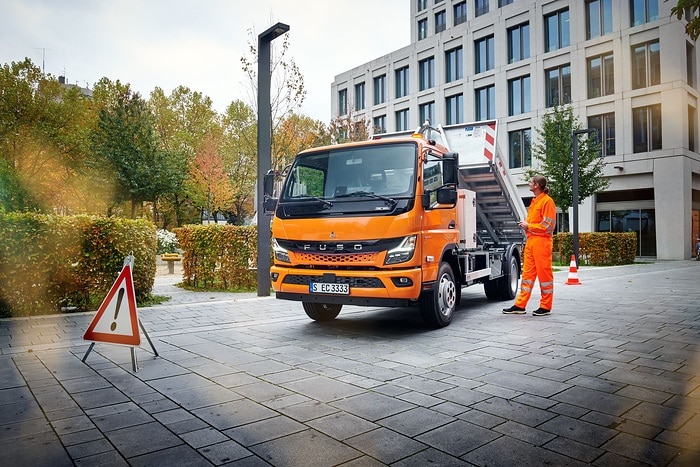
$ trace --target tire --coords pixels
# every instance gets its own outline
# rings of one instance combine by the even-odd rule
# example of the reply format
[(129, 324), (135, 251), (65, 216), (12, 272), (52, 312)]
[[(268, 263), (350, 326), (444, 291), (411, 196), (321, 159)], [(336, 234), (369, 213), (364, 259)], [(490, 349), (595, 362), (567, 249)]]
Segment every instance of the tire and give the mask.
[(420, 307), (421, 315), (426, 325), (433, 328), (439, 328), (444, 327), (450, 324), (457, 306), (458, 298), (458, 285), (455, 280), (454, 273), (451, 266), (447, 262), (442, 262), (439, 267), (437, 279), (431, 290), (423, 293), (420, 298)]
[(309, 318), (316, 321), (325, 322), (334, 320), (338, 316), (343, 306), (339, 304), (330, 304), (310, 302), (302, 302), (304, 310)]
[(499, 297), (503, 300), (511, 300), (516, 297), (518, 289), (518, 283), (520, 275), (520, 266), (515, 255), (510, 255), (508, 262), (508, 267), (507, 274), (497, 280)]
[(488, 280), (488, 281), (484, 282), (484, 291), (487, 299), (492, 300), (499, 300), (500, 298), (498, 283), (498, 279)]

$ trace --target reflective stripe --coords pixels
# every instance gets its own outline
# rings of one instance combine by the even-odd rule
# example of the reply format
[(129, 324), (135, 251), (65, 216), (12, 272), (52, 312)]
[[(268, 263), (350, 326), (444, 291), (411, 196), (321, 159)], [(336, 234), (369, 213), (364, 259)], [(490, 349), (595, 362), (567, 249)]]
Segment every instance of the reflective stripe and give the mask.
[(549, 295), (553, 294), (553, 289), (542, 289), (541, 292), (544, 295)]
[(530, 280), (524, 279), (521, 281), (523, 285), (526, 284), (530, 285), (531, 287), (534, 283), (534, 280)]
[(549, 281), (551, 282), (541, 282), (541, 287), (546, 288), (544, 287), (549, 287), (553, 286), (553, 281)]
[(532, 291), (532, 287), (530, 286), (521, 285), (521, 291), (522, 291), (530, 293)]

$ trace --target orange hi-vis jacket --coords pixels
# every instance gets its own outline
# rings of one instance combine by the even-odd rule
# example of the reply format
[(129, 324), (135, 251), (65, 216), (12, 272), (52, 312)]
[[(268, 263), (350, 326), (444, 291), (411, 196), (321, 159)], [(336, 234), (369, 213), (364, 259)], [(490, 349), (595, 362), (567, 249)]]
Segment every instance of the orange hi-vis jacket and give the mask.
[(527, 238), (523, 255), (523, 268), (520, 292), (514, 304), (521, 308), (525, 308), (530, 297), (536, 279), (539, 279), (541, 294), (540, 307), (551, 311), (553, 302), (554, 281), (552, 267), (552, 238), (556, 222), (556, 207), (552, 198), (544, 193), (540, 193), (531, 201), (526, 219), (528, 226), (526, 232)]

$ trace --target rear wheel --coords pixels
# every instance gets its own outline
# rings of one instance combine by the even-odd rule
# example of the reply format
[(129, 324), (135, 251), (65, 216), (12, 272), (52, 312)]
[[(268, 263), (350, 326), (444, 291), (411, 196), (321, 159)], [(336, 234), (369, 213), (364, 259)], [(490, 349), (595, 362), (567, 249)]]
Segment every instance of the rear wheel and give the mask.
[(511, 255), (509, 259), (508, 270), (508, 274), (498, 279), (498, 286), (500, 298), (504, 300), (510, 300), (515, 298), (518, 288), (518, 283), (520, 272), (519, 265), (517, 259), (514, 255)]
[(330, 304), (310, 302), (302, 302), (303, 307), (308, 317), (313, 320), (322, 322), (334, 320), (338, 315), (342, 309), (342, 305), (338, 304)]
[(442, 262), (439, 268), (437, 280), (430, 291), (424, 292), (420, 298), (420, 307), (422, 318), (427, 325), (435, 328), (444, 327), (450, 324), (458, 301), (458, 286), (455, 280), (453, 271), (451, 267), (448, 263)]

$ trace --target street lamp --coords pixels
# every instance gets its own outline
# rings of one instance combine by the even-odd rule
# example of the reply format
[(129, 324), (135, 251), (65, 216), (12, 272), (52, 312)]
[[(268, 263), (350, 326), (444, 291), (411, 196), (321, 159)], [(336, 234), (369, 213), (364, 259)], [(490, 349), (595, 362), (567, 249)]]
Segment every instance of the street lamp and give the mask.
[(595, 134), (598, 130), (594, 129), (583, 129), (581, 130), (576, 130), (572, 132), (573, 146), (573, 176), (572, 185), (573, 199), (572, 203), (573, 211), (573, 246), (576, 268), (579, 264), (578, 259), (579, 254), (578, 223), (579, 187), (578, 141), (578, 137), (580, 134), (591, 133)]
[(278, 23), (269, 28), (258, 36), (258, 126), (257, 141), (258, 155), (257, 188), (257, 223), (258, 227), (257, 238), (257, 296), (270, 296), (270, 217), (264, 214), (263, 204), (264, 200), (264, 185), (263, 180), (265, 175), (271, 168), (271, 103), (270, 98), (271, 76), (271, 61), (270, 44), (276, 38), (289, 31), (289, 25)]

